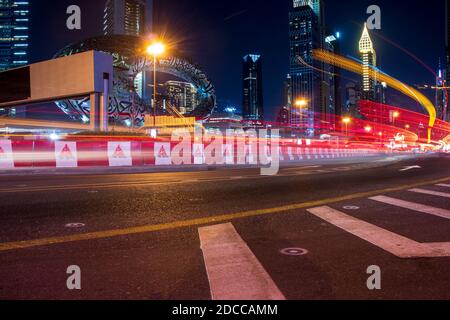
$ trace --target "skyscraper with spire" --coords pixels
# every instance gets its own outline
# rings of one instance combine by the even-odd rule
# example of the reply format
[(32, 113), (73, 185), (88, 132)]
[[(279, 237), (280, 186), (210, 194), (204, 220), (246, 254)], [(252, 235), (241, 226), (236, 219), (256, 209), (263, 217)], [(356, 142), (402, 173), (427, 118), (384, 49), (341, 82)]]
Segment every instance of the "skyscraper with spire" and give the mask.
[(376, 101), (376, 87), (377, 81), (376, 77), (377, 76), (373, 77), (374, 73), (376, 75), (375, 69), (377, 64), (377, 58), (375, 49), (366, 24), (365, 23), (363, 31), (362, 36), (359, 42), (359, 50), (363, 67), (362, 76), (362, 98), (366, 100)]

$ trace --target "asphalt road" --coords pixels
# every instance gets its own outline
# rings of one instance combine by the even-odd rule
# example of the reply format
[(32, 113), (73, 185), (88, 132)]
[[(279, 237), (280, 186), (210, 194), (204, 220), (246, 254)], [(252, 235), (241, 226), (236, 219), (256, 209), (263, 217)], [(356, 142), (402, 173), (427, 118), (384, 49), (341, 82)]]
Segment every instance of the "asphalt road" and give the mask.
[[(434, 155), (400, 159), (367, 159), (351, 163), (299, 165), (283, 168), (277, 177), (262, 177), (257, 169), (247, 169), (179, 172), (69, 175), (62, 174), (6, 175), (0, 177), (0, 299), (180, 299), (184, 300), (231, 299), (450, 299), (450, 156)], [(73, 265), (79, 266), (81, 271), (81, 290), (68, 290), (67, 285), (67, 268)], [(368, 266), (379, 266), (381, 290), (368, 290)]]

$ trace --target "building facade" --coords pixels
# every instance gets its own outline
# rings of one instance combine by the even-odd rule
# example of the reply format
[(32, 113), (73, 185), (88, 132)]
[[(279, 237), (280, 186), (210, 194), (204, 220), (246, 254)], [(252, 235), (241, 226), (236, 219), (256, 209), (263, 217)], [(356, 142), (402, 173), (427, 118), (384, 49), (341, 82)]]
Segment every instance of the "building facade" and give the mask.
[[(23, 66), (29, 64), (29, 58), (30, 32), (29, 28), (30, 24), (30, 6), (29, 1), (0, 0), (0, 72), (6, 70)], [(20, 112), (15, 108), (4, 109), (0, 107), (0, 116), (17, 116), (21, 117), (25, 116), (26, 110), (21, 110)]]
[(371, 77), (371, 74), (374, 74), (374, 71), (377, 65), (377, 59), (376, 52), (367, 27), (367, 24), (365, 24), (361, 38), (359, 44), (359, 50), (363, 67), (362, 76), (362, 98), (366, 100), (372, 101), (376, 102), (376, 91), (377, 81), (376, 77)]
[(26, 65), (29, 63), (29, 32), (30, 6), (28, 1), (0, 0), (0, 71), (2, 71)]
[(450, 121), (449, 113), (448, 110), (448, 106), (447, 91), (445, 87), (446, 83), (444, 76), (445, 73), (441, 66), (439, 62), (439, 68), (437, 73), (435, 91), (435, 103), (437, 114), (437, 118), (444, 121)]
[(165, 96), (168, 102), (171, 106), (176, 108), (181, 114), (186, 114), (192, 112), (197, 106), (198, 102), (197, 91), (196, 87), (192, 84), (187, 82), (173, 81), (168, 81), (164, 83), (165, 92)]
[(243, 114), (244, 120), (255, 121), (262, 121), (264, 118), (263, 91), (263, 84), (262, 61), (260, 55), (250, 54), (244, 57), (243, 62)]
[(450, 83), (450, 7), (449, 0), (445, 0), (445, 25), (446, 29), (445, 32), (446, 40), (445, 38), (446, 52), (446, 73), (445, 77), (444, 77), (447, 83)]
[(350, 82), (346, 84), (346, 100), (344, 113), (348, 115), (350, 115), (355, 118), (361, 118), (361, 113), (359, 107), (359, 103), (362, 97), (362, 94), (360, 85), (354, 82)]
[[(104, 9), (103, 32), (105, 36), (119, 35), (138, 36), (144, 36), (151, 33), (153, 29), (153, 0), (107, 0)], [(151, 103), (152, 95), (152, 91), (149, 85), (152, 80), (152, 76), (150, 70), (146, 70), (145, 72), (142, 72), (137, 75), (134, 81), (137, 94), (147, 103)]]
[[(326, 112), (326, 106), (322, 103), (325, 95), (323, 85), (324, 79), (323, 74), (324, 64), (313, 59), (313, 50), (318, 49), (323, 49), (324, 45), (324, 26), (323, 3), (321, 0), (294, 0), (294, 7), (289, 16), (290, 61), (290, 70), (292, 99), (292, 104), (290, 112), (290, 122), (292, 126), (307, 130), (307, 135), (314, 135), (315, 119), (316, 115), (321, 115)], [(299, 100), (308, 102), (300, 108), (295, 102)]]
[[(444, 73), (442, 77), (444, 80), (443, 86), (447, 88), (450, 87), (450, 7), (449, 0), (445, 0), (445, 16), (446, 22), (445, 20), (446, 31), (445, 36), (446, 34), (446, 67)], [(448, 99), (447, 98), (444, 105), (444, 109), (442, 118), (446, 121), (450, 122), (450, 108)]]
[(107, 0), (104, 11), (103, 31), (105, 35), (128, 35), (139, 36), (144, 35), (150, 31), (151, 27), (152, 15), (151, 13), (152, 1), (146, 0)]

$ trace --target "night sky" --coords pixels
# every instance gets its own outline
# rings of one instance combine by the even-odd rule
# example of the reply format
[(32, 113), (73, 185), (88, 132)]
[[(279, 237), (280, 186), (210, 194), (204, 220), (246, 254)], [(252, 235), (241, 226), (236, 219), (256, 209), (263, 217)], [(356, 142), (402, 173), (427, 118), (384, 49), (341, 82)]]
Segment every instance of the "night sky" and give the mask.
[[(207, 0), (156, 0), (158, 29), (163, 31), (168, 40), (200, 66), (214, 82), (219, 100), (222, 104), (241, 105), (241, 62), (244, 55), (250, 53), (262, 54), (263, 64), (266, 118), (270, 119), (275, 111), (282, 103), (283, 84), (289, 69), (288, 13), (292, 6), (292, 0), (229, 0), (225, 1)], [(363, 0), (326, 0), (326, 25), (332, 31), (340, 31), (342, 35), (342, 55), (358, 56), (358, 43), (363, 24), (367, 18), (366, 10), (369, 5), (376, 4), (380, 6), (382, 11), (382, 29), (373, 38), (377, 51), (379, 67), (388, 74), (408, 84), (434, 84), (434, 75), (402, 50), (407, 50), (432, 69), (437, 69), (439, 58), (444, 60), (445, 46), (445, 25), (444, 0), (429, 0), (425, 5), (424, 1), (398, 0), (367, 1)], [(102, 34), (102, 23), (104, 0), (31, 0), (33, 17), (32, 36), (32, 58), (34, 62), (51, 58), (56, 51), (68, 44), (88, 37)], [(82, 10), (82, 31), (69, 31), (66, 27), (66, 8), (73, 4), (79, 5)], [(396, 95), (390, 103), (407, 103)], [(348, 81), (344, 78), (343, 85)]]

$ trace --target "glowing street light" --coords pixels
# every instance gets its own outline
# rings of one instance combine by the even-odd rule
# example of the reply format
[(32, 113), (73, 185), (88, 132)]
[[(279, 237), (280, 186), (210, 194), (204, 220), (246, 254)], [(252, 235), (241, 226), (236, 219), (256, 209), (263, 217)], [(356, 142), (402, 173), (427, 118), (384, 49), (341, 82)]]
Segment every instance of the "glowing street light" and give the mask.
[(154, 89), (153, 100), (153, 114), (155, 118), (156, 116), (156, 96), (157, 92), (156, 91), (157, 87), (156, 76), (156, 61), (158, 56), (162, 55), (165, 51), (165, 46), (163, 43), (159, 42), (155, 42), (147, 47), (147, 50), (146, 50), (148, 54), (153, 56), (154, 78), (153, 85)]
[(158, 56), (164, 53), (165, 49), (165, 45), (160, 42), (157, 42), (152, 44), (147, 47), (147, 53), (153, 56)]
[(301, 100), (297, 100), (295, 103), (295, 106), (301, 108), (303, 108), (307, 106), (307, 101), (304, 99), (299, 99)]
[(372, 132), (372, 127), (370, 126), (366, 126), (364, 129), (365, 131), (369, 133)]
[(406, 124), (405, 127), (405, 129), (409, 130), (411, 127), (409, 124)]
[(300, 115), (300, 125), (302, 128), (303, 122), (303, 110), (301, 109), (305, 109), (307, 107), (308, 101), (305, 99), (299, 99), (295, 101), (294, 105), (299, 109)]
[(346, 117), (342, 119), (342, 121), (345, 125), (346, 133), (347, 136), (348, 134), (348, 126), (351, 122), (351, 118), (350, 117)]

